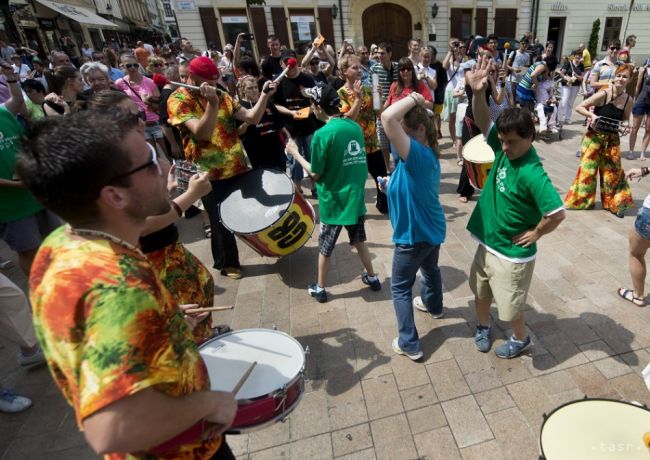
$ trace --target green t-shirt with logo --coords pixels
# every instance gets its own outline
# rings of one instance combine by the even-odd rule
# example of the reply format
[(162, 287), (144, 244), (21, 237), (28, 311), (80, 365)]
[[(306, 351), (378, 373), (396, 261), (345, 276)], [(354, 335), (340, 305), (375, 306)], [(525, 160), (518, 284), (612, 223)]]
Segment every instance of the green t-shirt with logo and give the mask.
[(479, 199), (466, 228), (482, 243), (494, 252), (516, 262), (522, 262), (533, 259), (536, 252), (536, 243), (526, 248), (516, 245), (512, 241), (513, 237), (535, 227), (544, 216), (563, 207), (563, 203), (543, 167), (534, 147), (521, 157), (512, 161), (508, 159), (501, 147), (494, 123), (490, 129), (487, 141), (495, 153), (495, 160)]
[(355, 121), (345, 118), (332, 118), (329, 122), (314, 133), (311, 144), (311, 166), (312, 172), (321, 175), (316, 185), (318, 191), (320, 218), (321, 222), (332, 225), (352, 225), (358, 222), (359, 217), (366, 214), (366, 210), (364, 198), (364, 188), (368, 173), (362, 128)]
[[(14, 115), (8, 111), (5, 107), (0, 107), (0, 178), (10, 180), (14, 178), (14, 168), (18, 151), (18, 146), (20, 137), (23, 133), (23, 128)], [(31, 194), (27, 189), (23, 188), (6, 187), (0, 186), (0, 223), (4, 223), (13, 221), (24, 218), (35, 213), (44, 208)]]

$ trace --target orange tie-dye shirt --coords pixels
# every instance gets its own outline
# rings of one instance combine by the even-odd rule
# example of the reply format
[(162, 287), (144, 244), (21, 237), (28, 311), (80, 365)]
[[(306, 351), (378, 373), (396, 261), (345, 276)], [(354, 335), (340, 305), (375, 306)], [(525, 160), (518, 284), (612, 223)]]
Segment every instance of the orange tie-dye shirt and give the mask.
[[(160, 281), (151, 265), (141, 253), (106, 239), (75, 235), (67, 225), (56, 230), (45, 239), (35, 258), (30, 276), (30, 287), (35, 329), (52, 375), (68, 401), (74, 408), (78, 425), (87, 417), (113, 403), (147, 388), (152, 387), (170, 396), (177, 397), (210, 388), (209, 376), (195, 344), (190, 328), (172, 297)], [(111, 454), (104, 457), (109, 459), (180, 458), (194, 459), (209, 458), (219, 449), (221, 437), (179, 446), (158, 457), (145, 452)]]
[(225, 179), (239, 175), (248, 169), (244, 152), (238, 135), (236, 122), (234, 115), (240, 108), (239, 103), (224, 92), (219, 91), (219, 104), (216, 124), (213, 132), (210, 141), (199, 141), (190, 130), (185, 127), (186, 122), (193, 119), (199, 119), (204, 115), (207, 101), (194, 96), (185, 88), (178, 88), (169, 97), (167, 107), (169, 118), (169, 123), (179, 129), (186, 159), (198, 164), (202, 170), (209, 171), (209, 176), (211, 180)]

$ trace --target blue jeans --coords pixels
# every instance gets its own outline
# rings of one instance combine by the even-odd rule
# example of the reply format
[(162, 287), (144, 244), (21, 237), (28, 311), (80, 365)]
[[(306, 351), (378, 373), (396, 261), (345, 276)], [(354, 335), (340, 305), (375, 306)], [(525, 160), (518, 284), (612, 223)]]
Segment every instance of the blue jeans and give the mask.
[(440, 271), (438, 264), (440, 245), (432, 245), (428, 243), (417, 243), (413, 245), (396, 244), (393, 257), (391, 292), (396, 313), (399, 333), (398, 343), (400, 348), (405, 352), (414, 353), (420, 350), (418, 333), (415, 325), (412, 302), (412, 287), (415, 281), (418, 268), (421, 272), (420, 289), (422, 301), (431, 314), (441, 314), (443, 307), (442, 284)]
[[(298, 149), (300, 153), (307, 161), (311, 160), (310, 150), (310, 146), (313, 135), (310, 134), (305, 136), (299, 135), (293, 137), (297, 145)], [(291, 156), (289, 156), (291, 179), (296, 183), (300, 181), (304, 178), (304, 174), (302, 166)]]

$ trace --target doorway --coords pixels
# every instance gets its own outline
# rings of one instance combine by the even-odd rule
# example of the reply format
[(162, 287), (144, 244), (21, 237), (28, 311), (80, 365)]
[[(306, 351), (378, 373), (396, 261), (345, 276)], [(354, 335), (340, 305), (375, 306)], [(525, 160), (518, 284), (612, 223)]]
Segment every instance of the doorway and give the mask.
[(555, 43), (555, 55), (560, 61), (561, 55), (561, 51), (563, 48), (563, 44), (566, 22), (566, 17), (550, 17), (549, 22), (547, 34), (547, 41), (553, 40)]
[(372, 44), (378, 44), (382, 42), (389, 42), (392, 47), (392, 60), (397, 61), (402, 57), (408, 55), (408, 42), (412, 37), (413, 32), (412, 19), (408, 10), (396, 4), (390, 3), (381, 3), (368, 8), (363, 12), (362, 19), (364, 44), (369, 47)]

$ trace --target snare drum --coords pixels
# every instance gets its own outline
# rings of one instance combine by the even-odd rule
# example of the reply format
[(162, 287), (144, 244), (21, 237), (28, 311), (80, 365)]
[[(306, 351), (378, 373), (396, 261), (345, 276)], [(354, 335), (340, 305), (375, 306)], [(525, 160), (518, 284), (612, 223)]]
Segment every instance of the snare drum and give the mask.
[(544, 418), (539, 441), (541, 454), (540, 458), (548, 460), (571, 459), (608, 460), (622, 459), (629, 460), (641, 459), (648, 460), (650, 453), (644, 442), (644, 434), (650, 431), (650, 412), (646, 407), (623, 401), (603, 399), (584, 399), (567, 403), (559, 407)]
[(470, 139), (463, 147), (462, 154), (464, 161), (464, 165), (466, 169), (470, 183), (476, 189), (481, 190), (484, 186), (494, 161), (495, 157), (494, 150), (487, 144), (484, 135), (480, 134)]
[(248, 432), (285, 419), (297, 406), (304, 392), (305, 350), (293, 337), (279, 331), (266, 329), (244, 329), (224, 334), (206, 342), (198, 348), (208, 370), (212, 391), (232, 391), (238, 381), (253, 362), (258, 361), (253, 371), (235, 396), (238, 401), (238, 408), (235, 419), (228, 432), (235, 434)]
[(268, 169), (254, 169), (239, 176), (234, 189), (220, 205), (220, 214), (223, 225), (261, 255), (271, 257), (280, 257), (291, 254), (303, 246), (310, 238), (314, 229), (315, 215), (313, 207), (296, 189), (292, 180), (284, 172)]

